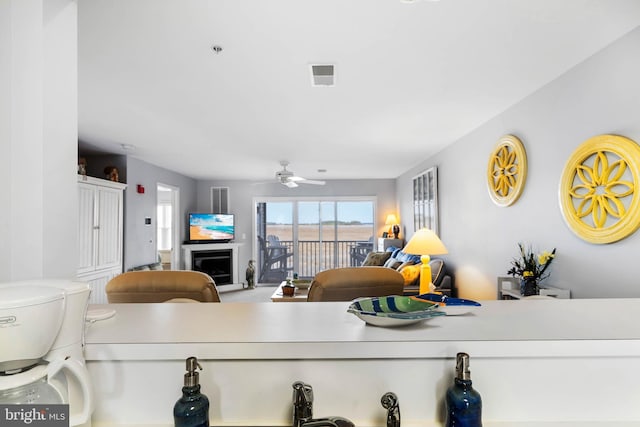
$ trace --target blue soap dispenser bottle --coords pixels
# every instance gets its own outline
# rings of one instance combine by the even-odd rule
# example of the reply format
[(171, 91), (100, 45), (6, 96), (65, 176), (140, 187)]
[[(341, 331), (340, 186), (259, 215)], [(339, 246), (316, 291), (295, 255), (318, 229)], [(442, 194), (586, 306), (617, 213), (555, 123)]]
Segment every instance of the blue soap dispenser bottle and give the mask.
[(454, 380), (454, 384), (447, 390), (445, 402), (446, 404), (446, 427), (482, 427), (482, 421), (481, 417), (482, 407), (482, 402), (480, 394), (473, 388), (469, 368), (469, 355), (466, 353), (458, 353), (456, 359), (456, 374)]
[(200, 392), (201, 387), (199, 383), (199, 374), (196, 369), (203, 370), (198, 362), (196, 357), (190, 357), (186, 359), (186, 372), (184, 376), (184, 385), (182, 389), (182, 397), (175, 403), (173, 412), (175, 427), (210, 427), (209, 422), (209, 401), (206, 395)]

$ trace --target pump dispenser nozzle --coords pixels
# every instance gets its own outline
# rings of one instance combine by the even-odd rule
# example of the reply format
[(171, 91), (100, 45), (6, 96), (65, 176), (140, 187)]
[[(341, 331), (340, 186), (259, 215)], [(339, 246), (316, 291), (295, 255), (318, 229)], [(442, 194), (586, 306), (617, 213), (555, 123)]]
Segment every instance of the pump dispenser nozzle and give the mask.
[(199, 384), (199, 373), (195, 370), (198, 369), (203, 370), (196, 357), (190, 357), (186, 359), (186, 368), (187, 372), (184, 376), (184, 386), (191, 387)]
[(471, 378), (469, 367), (469, 354), (461, 352), (457, 354), (456, 363), (456, 377), (461, 380), (470, 380)]

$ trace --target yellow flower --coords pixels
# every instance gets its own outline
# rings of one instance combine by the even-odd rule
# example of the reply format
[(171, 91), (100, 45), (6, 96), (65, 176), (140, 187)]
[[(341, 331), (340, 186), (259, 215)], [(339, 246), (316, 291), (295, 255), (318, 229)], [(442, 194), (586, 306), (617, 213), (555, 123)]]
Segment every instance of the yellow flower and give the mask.
[(555, 255), (548, 251), (544, 251), (543, 253), (538, 256), (538, 262), (540, 265), (544, 265), (552, 259)]
[(531, 277), (533, 276), (533, 272), (529, 271), (524, 271), (523, 273), (523, 277)]

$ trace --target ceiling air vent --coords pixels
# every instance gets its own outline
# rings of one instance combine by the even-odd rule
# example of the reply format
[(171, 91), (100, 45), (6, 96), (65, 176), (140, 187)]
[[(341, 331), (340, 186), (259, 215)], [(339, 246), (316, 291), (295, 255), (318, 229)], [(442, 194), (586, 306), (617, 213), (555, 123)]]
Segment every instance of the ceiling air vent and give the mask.
[(335, 86), (335, 80), (334, 65), (321, 65), (317, 64), (315, 65), (311, 65), (312, 86)]

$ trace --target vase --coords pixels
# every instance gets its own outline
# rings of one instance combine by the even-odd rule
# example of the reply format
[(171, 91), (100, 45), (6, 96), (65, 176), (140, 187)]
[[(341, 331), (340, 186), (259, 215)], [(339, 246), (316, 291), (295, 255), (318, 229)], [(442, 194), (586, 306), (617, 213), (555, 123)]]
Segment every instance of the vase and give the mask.
[(538, 283), (536, 279), (532, 277), (528, 277), (526, 278), (522, 278), (520, 282), (520, 292), (522, 296), (530, 296), (539, 294), (539, 288)]

